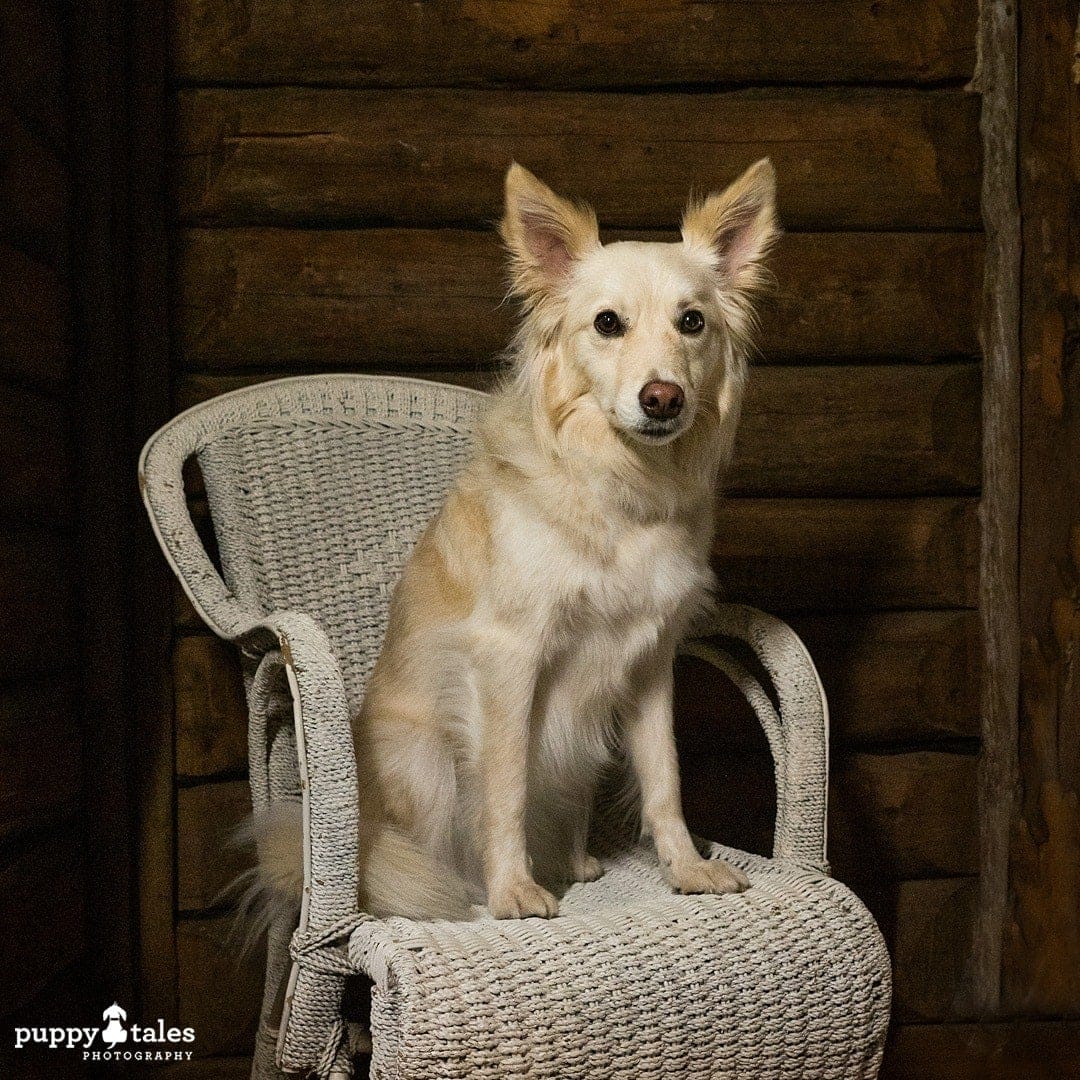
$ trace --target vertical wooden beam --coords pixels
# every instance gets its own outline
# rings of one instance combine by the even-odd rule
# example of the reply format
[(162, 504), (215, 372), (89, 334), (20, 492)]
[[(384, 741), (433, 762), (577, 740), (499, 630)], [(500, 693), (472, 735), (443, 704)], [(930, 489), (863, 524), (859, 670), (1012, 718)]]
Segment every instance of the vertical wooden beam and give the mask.
[(1019, 578), (1021, 666), (1019, 725), (1020, 796), (1013, 822), (1010, 870), (1010, 907), (1004, 942), (1003, 998), (1006, 1008), (1021, 1015), (1080, 1016), (1080, 257), (1080, 223), (1077, 216), (1077, 186), (1080, 179), (1080, 105), (1073, 67), (1079, 8), (1078, 0), (1024, 0), (1020, 3), (1019, 176), (1023, 220), (1021, 508)]
[[(171, 727), (161, 734), (167, 652), (170, 591), (150, 557), (152, 539), (139, 503), (135, 466), (140, 443), (168, 414), (168, 374), (164, 224), (164, 35), (160, 5), (140, 5), (134, 0), (82, 0), (68, 6), (72, 83), (72, 147), (77, 207), (72, 254), (77, 356), (74, 418), (77, 482), (77, 541), (73, 548), (80, 576), (80, 706), (85, 734), (84, 846), (94, 854), (87, 883), (92, 967), (98, 992), (135, 1008), (140, 987), (152, 986), (153, 1003), (144, 1009), (149, 1018), (172, 1016), (165, 1007), (175, 975), (169, 947), (172, 938), (171, 789), (154, 805), (153, 825), (167, 845), (148, 854), (138, 846), (148, 764), (166, 754), (171, 775)], [(156, 958), (155, 980), (140, 979), (148, 929), (138, 889), (147, 869), (165, 894), (163, 928), (151, 945)]]
[(1008, 849), (1016, 779), (1017, 696), (1019, 679), (1017, 582), (1020, 448), (1020, 366), (1019, 349), (1021, 236), (1016, 187), (1017, 102), (1017, 19), (1013, 0), (983, 0), (980, 6), (978, 66), (971, 88), (982, 94), (981, 130), (983, 139), (982, 209), (986, 239), (980, 337), (983, 355), (983, 486), (980, 510), (980, 614), (985, 660), (981, 707), (983, 744), (980, 760), (980, 891), (973, 952), (973, 1001), (978, 1012), (992, 1016), (999, 1008), (1002, 936), (1007, 900)]

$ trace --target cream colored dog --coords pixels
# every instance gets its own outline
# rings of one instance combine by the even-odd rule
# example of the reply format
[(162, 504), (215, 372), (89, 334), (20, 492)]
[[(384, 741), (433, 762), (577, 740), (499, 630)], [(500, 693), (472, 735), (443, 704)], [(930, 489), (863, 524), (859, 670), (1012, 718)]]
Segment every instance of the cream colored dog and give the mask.
[[(693, 616), (709, 604), (714, 501), (719, 472), (730, 457), (746, 375), (746, 348), (762, 257), (776, 235), (773, 168), (761, 160), (728, 189), (687, 207), (680, 243), (600, 242), (593, 211), (562, 199), (516, 163), (507, 174), (502, 235), (510, 251), (513, 293), (524, 302), (525, 315), (512, 347), (512, 376), (491, 400), (473, 457), (409, 559), (391, 603), (387, 636), (353, 727), (361, 790), (361, 908), (377, 914), (461, 917), (481, 895), (496, 918), (555, 917), (559, 903), (548, 886), (597, 878), (603, 870), (586, 846), (597, 775), (621, 745), (637, 779), (643, 830), (653, 838), (665, 879), (680, 893), (726, 893), (749, 884), (739, 869), (700, 857), (683, 820), (672, 718), (672, 671), (675, 648)], [(264, 880), (296, 889), (301, 885), (297, 815), (257, 823)]]

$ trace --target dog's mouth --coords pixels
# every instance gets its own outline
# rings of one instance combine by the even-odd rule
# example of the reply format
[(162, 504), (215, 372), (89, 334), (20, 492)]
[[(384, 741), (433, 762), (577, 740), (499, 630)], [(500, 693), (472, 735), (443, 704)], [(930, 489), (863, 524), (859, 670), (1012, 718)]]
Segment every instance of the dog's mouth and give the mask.
[(671, 441), (682, 433), (686, 425), (681, 417), (667, 419), (644, 419), (627, 432), (647, 444), (660, 445)]

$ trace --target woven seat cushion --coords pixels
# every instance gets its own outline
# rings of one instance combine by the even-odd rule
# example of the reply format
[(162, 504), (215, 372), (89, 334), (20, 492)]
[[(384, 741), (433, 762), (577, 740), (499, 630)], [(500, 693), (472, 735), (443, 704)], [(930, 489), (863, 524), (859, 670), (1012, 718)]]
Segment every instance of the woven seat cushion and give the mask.
[(389, 1080), (481, 1080), (489, 1077), (604, 1078), (721, 1077), (849, 1078), (875, 1076), (888, 1021), (888, 958), (876, 926), (860, 901), (842, 884), (820, 874), (718, 846), (711, 851), (747, 870), (753, 885), (745, 894), (719, 897), (673, 895), (663, 881), (652, 851), (636, 846), (605, 861), (606, 875), (596, 882), (574, 885), (563, 898), (558, 919), (497, 921), (483, 915), (472, 922), (415, 922), (398, 917), (362, 925), (349, 938), (349, 961), (372, 976), (373, 1077)]

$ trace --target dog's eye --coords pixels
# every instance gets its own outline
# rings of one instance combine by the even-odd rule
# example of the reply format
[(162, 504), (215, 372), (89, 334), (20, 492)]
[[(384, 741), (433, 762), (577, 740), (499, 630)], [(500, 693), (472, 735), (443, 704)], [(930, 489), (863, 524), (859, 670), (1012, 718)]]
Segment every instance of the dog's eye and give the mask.
[(614, 336), (620, 334), (623, 330), (623, 325), (617, 314), (611, 310), (604, 310), (597, 315), (594, 321), (594, 326), (598, 333), (604, 336)]
[(681, 333), (694, 335), (698, 333), (705, 327), (705, 321), (701, 312), (695, 309), (685, 311), (680, 320), (679, 327)]

